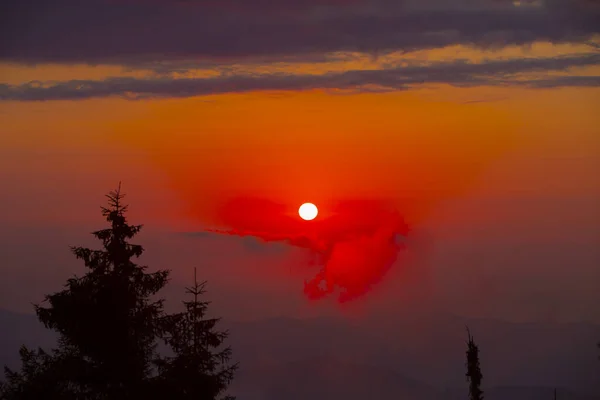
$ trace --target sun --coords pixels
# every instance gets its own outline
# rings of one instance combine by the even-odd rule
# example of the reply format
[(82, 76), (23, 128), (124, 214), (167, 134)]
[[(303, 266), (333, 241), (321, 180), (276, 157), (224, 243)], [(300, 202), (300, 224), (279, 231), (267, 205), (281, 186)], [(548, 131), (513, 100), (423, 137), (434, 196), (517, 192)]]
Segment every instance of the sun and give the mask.
[(300, 207), (298, 211), (300, 217), (305, 220), (312, 220), (316, 218), (318, 214), (318, 209), (314, 204), (310, 203), (305, 203), (300, 206)]

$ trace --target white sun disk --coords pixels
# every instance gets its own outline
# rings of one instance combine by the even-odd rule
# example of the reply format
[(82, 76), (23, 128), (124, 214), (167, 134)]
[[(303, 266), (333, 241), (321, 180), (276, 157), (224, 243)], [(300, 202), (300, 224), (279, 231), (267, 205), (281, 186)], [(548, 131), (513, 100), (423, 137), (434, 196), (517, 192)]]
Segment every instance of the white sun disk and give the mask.
[(318, 214), (318, 210), (316, 206), (314, 204), (310, 203), (305, 203), (300, 206), (300, 207), (298, 211), (300, 217), (305, 220), (313, 220)]

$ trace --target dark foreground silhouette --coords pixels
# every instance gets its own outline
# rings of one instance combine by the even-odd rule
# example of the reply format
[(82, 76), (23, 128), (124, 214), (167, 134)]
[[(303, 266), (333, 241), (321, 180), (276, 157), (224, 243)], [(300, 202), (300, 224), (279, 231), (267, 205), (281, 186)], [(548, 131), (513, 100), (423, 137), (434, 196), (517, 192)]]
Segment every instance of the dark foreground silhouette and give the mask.
[[(23, 346), (20, 351), (22, 365), (20, 372), (5, 368), (6, 381), (2, 385), (0, 397), (4, 400), (23, 399), (215, 399), (224, 394), (238, 365), (228, 365), (232, 350), (222, 345), (228, 334), (214, 329), (218, 319), (205, 319), (208, 303), (200, 300), (205, 284), (196, 282), (187, 291), (193, 298), (185, 303), (184, 312), (168, 315), (163, 308), (163, 299), (153, 300), (168, 281), (169, 272), (165, 270), (149, 273), (147, 267), (138, 265), (133, 261), (143, 253), (143, 247), (128, 242), (141, 230), (142, 225), (128, 225), (125, 215), (127, 210), (120, 187), (108, 195), (108, 207), (102, 207), (102, 214), (111, 226), (92, 234), (102, 242), (102, 251), (73, 246), (72, 251), (77, 258), (83, 260), (87, 271), (84, 276), (68, 279), (64, 290), (47, 296), (44, 305), (35, 306), (36, 315), (45, 327), (58, 333), (58, 347), (48, 352), (42, 349), (32, 350)], [(159, 342), (164, 342), (171, 355), (167, 357), (159, 354), (156, 349)]]
[(481, 389), (481, 385), (483, 377), (480, 368), (479, 353), (479, 349), (474, 340), (468, 328), (467, 329), (468, 338), (466, 355), (467, 361), (466, 363), (467, 371), (466, 375), (469, 382), (469, 390), (470, 400), (483, 400), (483, 392)]

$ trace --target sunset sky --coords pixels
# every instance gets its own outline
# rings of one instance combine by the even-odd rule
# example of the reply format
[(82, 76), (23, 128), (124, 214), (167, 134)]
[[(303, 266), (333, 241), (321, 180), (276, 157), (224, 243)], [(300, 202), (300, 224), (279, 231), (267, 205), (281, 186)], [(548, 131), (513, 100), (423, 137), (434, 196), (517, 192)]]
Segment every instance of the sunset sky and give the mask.
[(295, 211), (304, 200), (316, 203), (325, 214), (332, 203), (348, 200), (375, 200), (393, 204), (412, 228), (407, 251), (371, 294), (350, 307), (384, 312), (404, 303), (440, 309), (454, 314), (522, 320), (600, 321), (600, 33), (600, 4), (594, 0), (290, 0), (275, 2), (260, 0), (56, 0), (4, 0), (0, 6), (0, 268), (0, 308), (24, 311), (82, 267), (69, 254), (68, 245), (96, 245), (88, 233), (105, 225), (98, 208), (121, 180), (131, 208), (130, 221), (147, 226), (137, 240), (148, 248), (144, 261), (152, 268), (171, 268), (175, 285), (185, 285), (195, 265), (208, 281), (217, 307), (233, 318), (338, 312), (334, 300), (311, 304), (302, 294), (302, 280), (309, 278), (302, 249), (279, 243), (262, 243), (254, 239), (197, 233), (220, 224), (218, 207), (234, 198), (264, 198)]

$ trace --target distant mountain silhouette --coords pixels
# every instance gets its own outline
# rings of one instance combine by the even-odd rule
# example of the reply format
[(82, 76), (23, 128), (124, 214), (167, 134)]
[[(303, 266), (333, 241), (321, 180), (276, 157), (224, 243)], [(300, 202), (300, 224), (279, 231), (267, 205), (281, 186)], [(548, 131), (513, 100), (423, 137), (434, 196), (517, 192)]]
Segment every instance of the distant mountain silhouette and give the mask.
[(280, 365), (264, 366), (260, 368), (247, 368), (237, 376), (236, 382), (232, 385), (232, 389), (239, 393), (239, 398), (255, 400), (274, 400), (278, 399), (297, 400), (313, 399), (318, 400), (333, 399), (356, 400), (395, 398), (409, 400), (428, 400), (441, 399), (441, 392), (423, 383), (405, 377), (388, 368), (366, 365), (356, 364), (340, 359), (325, 356), (323, 357), (313, 357)]
[[(529, 387), (507, 386), (505, 387), (494, 387), (486, 390), (485, 395), (485, 400), (538, 400), (553, 399), (554, 392), (554, 388), (548, 387)], [(597, 400), (599, 396), (585, 395), (566, 389), (557, 389), (557, 399), (562, 400)], [(464, 393), (455, 393), (451, 396), (444, 397), (445, 400), (461, 400), (465, 398)]]
[[(232, 393), (242, 400), (321, 399), (341, 398), (350, 399), (375, 398), (396, 398), (420, 400), (457, 400), (466, 398), (467, 390), (464, 372), (465, 328), (466, 323), (476, 335), (480, 348), (486, 400), (551, 400), (553, 387), (559, 387), (559, 400), (600, 400), (600, 383), (600, 368), (595, 345), (600, 335), (600, 326), (586, 323), (555, 324), (551, 323), (533, 323), (521, 324), (482, 319), (469, 319), (445, 316), (423, 323), (402, 321), (391, 323), (385, 330), (372, 328), (368, 323), (358, 325), (341, 318), (317, 318), (307, 319), (277, 318), (248, 322), (223, 321), (223, 327), (231, 329), (230, 343), (241, 369), (232, 385)], [(54, 338), (33, 316), (0, 310), (0, 364), (14, 365), (18, 360), (17, 350), (21, 343), (49, 348)]]
[(277, 318), (253, 322), (229, 324), (232, 345), (242, 368), (276, 362), (285, 363), (326, 355), (360, 364), (376, 365), (392, 369), (402, 375), (439, 387), (464, 387), (465, 379), (464, 361), (465, 341), (465, 325), (469, 325), (477, 337), (481, 352), (482, 369), (484, 373), (484, 387), (497, 386), (513, 386), (568, 387), (584, 393), (600, 394), (600, 363), (597, 358), (596, 343), (600, 335), (600, 326), (586, 323), (514, 323), (492, 320), (440, 316), (430, 321), (401, 321), (381, 329), (368, 324), (355, 325), (343, 319), (323, 318), (300, 320), (288, 318)]
[[(350, 363), (344, 360), (326, 357), (317, 357), (300, 361), (260, 368), (246, 369), (244, 373), (238, 374), (236, 381), (232, 386), (233, 390), (246, 400), (277, 400), (281, 399), (298, 400), (320, 400), (339, 399), (350, 400), (379, 399), (428, 400), (463, 400), (467, 398), (466, 388), (439, 389), (401, 375), (388, 368)], [(508, 386), (487, 388), (485, 394), (485, 400), (542, 400), (553, 399), (553, 387), (526, 387)], [(598, 400), (600, 397), (580, 394), (566, 389), (558, 389), (559, 400)]]

